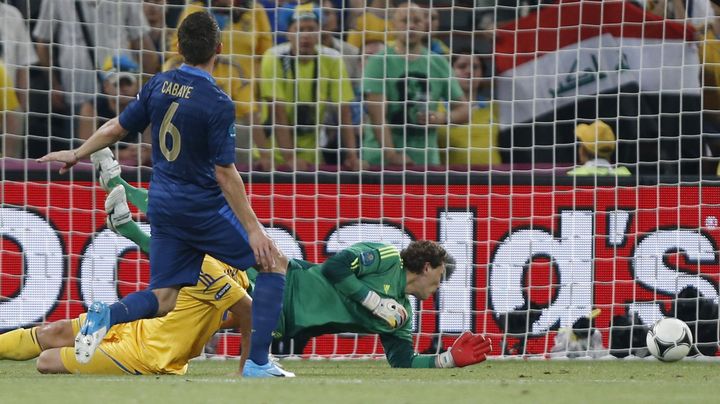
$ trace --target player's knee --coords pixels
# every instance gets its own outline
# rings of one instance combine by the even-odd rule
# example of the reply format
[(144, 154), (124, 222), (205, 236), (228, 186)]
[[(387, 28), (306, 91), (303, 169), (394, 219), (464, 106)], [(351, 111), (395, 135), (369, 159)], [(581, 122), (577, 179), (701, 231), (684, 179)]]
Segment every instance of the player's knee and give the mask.
[(62, 320), (56, 322), (41, 326), (37, 330), (36, 334), (39, 344), (45, 349), (69, 346), (73, 346), (74, 337), (71, 322), (70, 320)]
[(157, 312), (156, 317), (163, 317), (172, 311), (175, 307), (175, 302), (173, 301), (174, 302), (160, 303), (159, 303)]
[(62, 363), (60, 358), (59, 349), (50, 349), (42, 352), (38, 358), (36, 366), (39, 373), (46, 374), (67, 373), (67, 371)]
[(178, 290), (174, 288), (165, 288), (161, 289), (152, 290), (158, 301), (158, 309), (156, 315), (158, 317), (162, 317), (166, 315), (173, 310), (174, 310), (178, 294)]

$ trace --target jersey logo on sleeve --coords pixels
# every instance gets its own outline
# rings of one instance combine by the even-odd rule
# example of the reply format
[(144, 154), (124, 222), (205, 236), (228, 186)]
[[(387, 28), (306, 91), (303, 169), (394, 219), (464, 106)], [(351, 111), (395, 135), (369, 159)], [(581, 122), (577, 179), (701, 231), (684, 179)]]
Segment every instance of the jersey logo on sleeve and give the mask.
[(387, 295), (390, 289), (390, 285), (389, 284), (385, 284), (383, 285), (384, 291), (384, 293)]
[(236, 133), (235, 124), (233, 123), (229, 125), (228, 132), (229, 137), (234, 138), (236, 137)]
[(361, 263), (365, 266), (369, 266), (370, 265), (374, 262), (375, 258), (375, 254), (371, 251), (367, 251), (362, 253), (361, 252), (360, 259)]
[(229, 283), (226, 283), (215, 295), (215, 300), (219, 300), (230, 290), (231, 286)]

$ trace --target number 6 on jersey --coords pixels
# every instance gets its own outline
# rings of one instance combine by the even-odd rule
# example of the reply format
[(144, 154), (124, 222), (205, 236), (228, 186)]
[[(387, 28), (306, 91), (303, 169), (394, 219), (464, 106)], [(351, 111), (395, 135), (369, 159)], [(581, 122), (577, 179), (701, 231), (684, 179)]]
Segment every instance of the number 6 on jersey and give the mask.
[[(170, 162), (174, 161), (179, 155), (181, 148), (181, 138), (180, 133), (176, 126), (171, 121), (179, 106), (178, 102), (172, 102), (163, 119), (159, 132), (159, 143), (161, 151), (164, 157)], [(171, 145), (168, 149), (166, 135), (171, 135)]]

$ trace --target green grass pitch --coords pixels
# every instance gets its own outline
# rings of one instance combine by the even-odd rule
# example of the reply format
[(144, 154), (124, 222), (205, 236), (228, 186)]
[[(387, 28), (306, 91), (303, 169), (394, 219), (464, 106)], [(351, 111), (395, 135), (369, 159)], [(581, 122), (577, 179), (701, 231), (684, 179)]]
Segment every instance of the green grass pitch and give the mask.
[(679, 402), (696, 403), (720, 402), (720, 362), (685, 361), (667, 364), (654, 361), (590, 361), (580, 360), (548, 361), (492, 360), (465, 369), (435, 370), (390, 369), (383, 360), (367, 361), (284, 361), (284, 367), (297, 373), (297, 379), (243, 380), (229, 376), (237, 367), (237, 361), (193, 361), (186, 376), (137, 376), (115, 377), (60, 375), (45, 376), (35, 373), (34, 362), (0, 362), (0, 403), (87, 403), (103, 404), (119, 402), (132, 403), (297, 403), (438, 403), (442, 404), (471, 403), (653, 403)]

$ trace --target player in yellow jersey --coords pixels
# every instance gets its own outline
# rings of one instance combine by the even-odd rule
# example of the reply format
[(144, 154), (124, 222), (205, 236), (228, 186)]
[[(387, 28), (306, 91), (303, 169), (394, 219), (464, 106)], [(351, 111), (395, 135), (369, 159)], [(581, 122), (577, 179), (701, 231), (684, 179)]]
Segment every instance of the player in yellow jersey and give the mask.
[[(186, 374), (190, 359), (199, 355), (214, 333), (222, 328), (235, 327), (242, 333), (241, 365), (242, 370), (250, 348), (251, 316), (251, 298), (245, 293), (250, 284), (245, 273), (206, 255), (203, 262), (198, 284), (180, 290), (175, 309), (164, 317), (142, 320), (113, 326), (100, 344), (98, 351), (87, 364), (81, 364), (75, 358), (73, 345), (75, 336), (84, 320), (85, 313), (73, 320), (64, 320), (28, 329), (18, 329), (0, 335), (0, 359), (26, 360), (38, 357), (37, 368), (42, 373), (106, 374), (114, 375), (127, 374), (139, 375), (148, 374)], [(231, 320), (225, 320), (227, 310), (232, 313)]]

